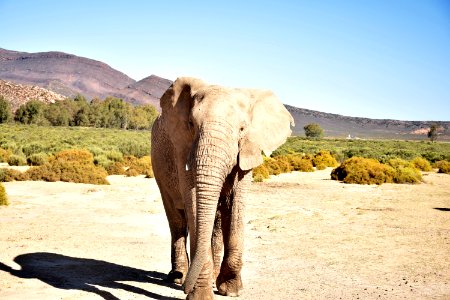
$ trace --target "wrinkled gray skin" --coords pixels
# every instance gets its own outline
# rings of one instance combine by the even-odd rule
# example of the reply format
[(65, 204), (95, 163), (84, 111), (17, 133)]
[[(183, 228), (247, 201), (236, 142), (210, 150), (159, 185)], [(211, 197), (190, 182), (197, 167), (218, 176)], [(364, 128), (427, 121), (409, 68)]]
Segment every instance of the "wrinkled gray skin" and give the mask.
[[(208, 85), (200, 80), (192, 78), (178, 78), (160, 99), (162, 112), (152, 128), (152, 160), (155, 177), (161, 193), (171, 232), (171, 256), (172, 268), (168, 276), (169, 280), (182, 284), (188, 299), (214, 299), (212, 287), (214, 280), (220, 295), (237, 296), (242, 288), (241, 276), (244, 229), (243, 219), (245, 191), (252, 177), (251, 170), (262, 163), (261, 150), (268, 154), (282, 144), (291, 133), (290, 125), (293, 124), (293, 118), (278, 99), (271, 92), (243, 89), (234, 89)], [(187, 232), (189, 229), (191, 261), (190, 266), (186, 249)]]

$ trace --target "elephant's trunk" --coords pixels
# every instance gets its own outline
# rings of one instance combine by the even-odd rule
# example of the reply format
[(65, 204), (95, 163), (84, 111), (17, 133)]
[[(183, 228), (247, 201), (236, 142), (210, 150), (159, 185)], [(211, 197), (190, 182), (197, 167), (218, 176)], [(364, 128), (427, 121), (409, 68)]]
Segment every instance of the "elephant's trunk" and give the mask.
[(224, 130), (216, 130), (219, 129), (215, 126), (214, 130), (201, 130), (196, 153), (195, 166), (194, 171), (196, 190), (196, 227), (195, 246), (191, 264), (184, 285), (184, 290), (186, 294), (192, 291), (197, 280), (206, 284), (211, 284), (210, 278), (199, 278), (200, 272), (207, 261), (210, 250), (212, 234), (216, 212), (221, 190), (226, 177), (233, 162), (230, 155), (230, 147), (227, 141), (231, 136)]

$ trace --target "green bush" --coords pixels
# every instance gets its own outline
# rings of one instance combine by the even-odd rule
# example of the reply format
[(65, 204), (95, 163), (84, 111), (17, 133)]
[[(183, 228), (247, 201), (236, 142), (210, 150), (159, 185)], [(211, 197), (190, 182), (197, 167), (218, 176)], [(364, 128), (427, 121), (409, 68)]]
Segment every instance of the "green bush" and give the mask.
[(376, 160), (358, 157), (353, 157), (346, 160), (338, 167), (334, 169), (331, 174), (331, 179), (343, 181), (345, 183), (370, 184), (377, 184), (388, 183), (393, 182), (394, 179), (395, 171), (392, 167), (382, 164)]
[(431, 165), (428, 160), (425, 159), (421, 157), (415, 157), (411, 162), (415, 168), (419, 169), (419, 170), (427, 172), (432, 171), (432, 169)]
[(31, 142), (31, 143), (24, 145), (22, 148), (23, 153), (28, 157), (29, 156), (33, 154), (44, 152), (46, 150), (44, 145), (42, 143), (38, 142)]
[(327, 167), (334, 167), (338, 166), (336, 159), (332, 156), (330, 152), (325, 150), (320, 150), (314, 157), (312, 160), (313, 165), (319, 170), (324, 169)]
[(450, 174), (450, 162), (442, 160), (443, 161), (440, 161), (436, 162), (436, 166), (438, 169), (438, 173), (441, 173)]
[(9, 205), (9, 202), (7, 196), (6, 191), (2, 183), (0, 183), (0, 206), (5, 206)]
[(123, 161), (123, 154), (120, 152), (115, 150), (111, 150), (106, 153), (106, 156), (108, 160), (116, 162), (120, 162)]
[(17, 170), (6, 168), (1, 168), (0, 171), (0, 182), (22, 181), (25, 181), (29, 179), (26, 173), (21, 172)]
[(27, 157), (27, 164), (31, 166), (39, 166), (43, 165), (48, 162), (48, 155), (45, 153), (34, 153), (36, 154), (31, 154), (31, 155)]
[(9, 157), (7, 161), (10, 166), (22, 166), (27, 165), (27, 163), (26, 158), (20, 155), (16, 155), (14, 154), (10, 156)]
[(94, 158), (94, 164), (98, 166), (100, 166), (106, 169), (108, 167), (113, 163), (111, 160), (110, 161), (106, 155), (100, 155), (95, 157)]

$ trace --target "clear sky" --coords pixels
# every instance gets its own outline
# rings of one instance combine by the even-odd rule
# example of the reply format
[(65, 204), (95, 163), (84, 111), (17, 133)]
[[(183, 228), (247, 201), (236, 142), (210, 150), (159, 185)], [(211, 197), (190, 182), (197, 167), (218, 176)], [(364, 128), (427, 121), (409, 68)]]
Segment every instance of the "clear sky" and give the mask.
[(271, 89), (285, 103), (298, 107), (352, 116), (409, 120), (450, 120), (450, 0), (430, 0), (302, 1), (290, 0), (268, 1), (177, 1), (158, 1), (44, 0), (36, 1), (0, 0), (0, 48), (30, 52), (57, 50), (102, 61), (137, 80), (153, 74), (174, 80), (177, 76), (195, 76), (208, 82), (227, 86)]

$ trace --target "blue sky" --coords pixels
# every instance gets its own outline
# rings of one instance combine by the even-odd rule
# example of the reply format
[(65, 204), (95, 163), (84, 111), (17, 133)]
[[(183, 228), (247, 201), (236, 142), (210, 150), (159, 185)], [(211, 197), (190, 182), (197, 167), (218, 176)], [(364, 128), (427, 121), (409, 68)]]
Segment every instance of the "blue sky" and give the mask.
[(153, 74), (174, 80), (177, 76), (192, 76), (201, 78), (208, 82), (227, 86), (271, 89), (285, 103), (299, 107), (352, 116), (409, 120), (450, 120), (450, 1), (444, 0), (292, 1), (177, 1), (83, 1), (36, 1), (0, 0), (0, 47), (12, 50), (31, 52), (57, 50), (102, 61), (138, 80)]

